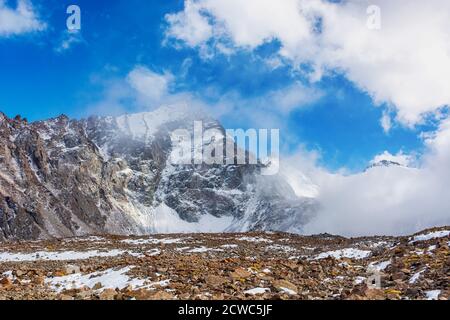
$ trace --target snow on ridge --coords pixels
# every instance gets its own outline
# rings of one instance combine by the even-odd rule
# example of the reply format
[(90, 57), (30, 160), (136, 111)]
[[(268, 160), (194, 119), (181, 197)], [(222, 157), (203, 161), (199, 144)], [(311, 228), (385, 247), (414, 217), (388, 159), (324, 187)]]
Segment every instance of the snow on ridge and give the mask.
[(425, 241), (433, 239), (438, 238), (448, 237), (450, 234), (450, 230), (441, 230), (439, 231), (432, 232), (425, 234), (421, 234), (413, 237), (413, 238), (411, 241), (411, 243), (422, 241)]
[(159, 108), (152, 111), (121, 115), (115, 118), (117, 124), (120, 130), (125, 133), (130, 135), (134, 138), (146, 138), (155, 134), (161, 126), (167, 123), (192, 118), (194, 115), (191, 109), (186, 105), (170, 105), (168, 106), (162, 106)]
[(230, 216), (223, 216), (219, 218), (208, 214), (201, 215), (198, 222), (189, 222), (181, 219), (178, 213), (164, 203), (153, 209), (153, 218), (151, 227), (151, 231), (158, 233), (164, 233), (168, 234), (173, 233), (196, 233), (200, 232), (209, 233), (223, 232), (233, 221), (234, 217)]

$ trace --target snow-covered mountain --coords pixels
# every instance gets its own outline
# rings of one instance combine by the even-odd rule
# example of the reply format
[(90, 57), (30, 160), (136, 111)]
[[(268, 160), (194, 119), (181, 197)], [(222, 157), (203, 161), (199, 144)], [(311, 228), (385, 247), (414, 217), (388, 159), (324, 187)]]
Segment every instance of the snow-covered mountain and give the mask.
[(381, 161), (373, 162), (364, 170), (367, 171), (371, 169), (379, 167), (383, 167), (387, 168), (388, 167), (406, 167), (398, 162), (389, 160), (379, 160)]
[(262, 164), (205, 165), (175, 164), (169, 160), (173, 151), (170, 134), (176, 129), (192, 130), (193, 120), (202, 120), (204, 129), (216, 128), (225, 134), (224, 128), (215, 120), (181, 106), (170, 106), (149, 112), (113, 117), (94, 117), (84, 120), (72, 120), (64, 116), (49, 120), (31, 123), (19, 118), (11, 119), (0, 113), (0, 239), (29, 239), (106, 233), (119, 234), (146, 234), (151, 233), (274, 230), (300, 232), (303, 226), (315, 212), (317, 204), (312, 198), (299, 197), (285, 180), (279, 176), (264, 176), (260, 174)]

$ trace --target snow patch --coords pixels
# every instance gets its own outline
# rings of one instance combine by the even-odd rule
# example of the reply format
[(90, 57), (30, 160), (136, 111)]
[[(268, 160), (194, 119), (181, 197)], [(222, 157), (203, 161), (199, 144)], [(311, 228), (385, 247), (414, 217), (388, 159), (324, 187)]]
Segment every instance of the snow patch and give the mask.
[(267, 293), (265, 292), (270, 292), (270, 289), (268, 288), (263, 288), (257, 287), (259, 288), (255, 288), (248, 290), (244, 291), (244, 294), (253, 295), (257, 295)]
[(450, 234), (450, 230), (443, 230), (439, 231), (433, 232), (427, 234), (423, 234), (415, 236), (414, 237), (411, 242), (412, 243), (420, 241), (425, 241), (437, 238), (448, 237)]
[(129, 252), (115, 249), (109, 251), (101, 252), (103, 251), (94, 250), (82, 252), (69, 251), (55, 252), (42, 251), (31, 253), (14, 253), (4, 252), (0, 253), (0, 262), (7, 262), (30, 261), (38, 261), (42, 260), (51, 261), (60, 261), (77, 260), (81, 260), (88, 259), (94, 257), (112, 257), (122, 255)]
[(325, 252), (318, 255), (314, 258), (315, 260), (324, 259), (330, 257), (332, 257), (336, 259), (348, 258), (353, 259), (363, 259), (369, 256), (371, 252), (372, 251), (363, 250), (352, 248), (347, 248), (339, 250)]
[(125, 274), (133, 268), (132, 265), (118, 270), (110, 269), (100, 272), (96, 272), (84, 275), (79, 273), (58, 277), (49, 278), (45, 279), (45, 283), (58, 292), (66, 290), (88, 287), (92, 289), (97, 283), (101, 283), (102, 285), (101, 291), (108, 289), (122, 289), (128, 286), (135, 288), (144, 286), (145, 280), (139, 279), (131, 279)]
[(426, 291), (426, 296), (428, 300), (438, 300), (438, 298), (441, 292), (441, 290), (433, 290), (429, 291)]
[(280, 245), (276, 244), (273, 245), (270, 245), (266, 247), (266, 250), (282, 251), (287, 252), (292, 252), (297, 250), (289, 246)]
[(131, 245), (139, 245), (158, 244), (175, 244), (184, 243), (182, 242), (189, 238), (184, 239), (178, 238), (166, 238), (160, 239), (155, 238), (151, 238), (147, 239), (125, 239), (120, 242), (125, 243)]
[(295, 295), (298, 294), (294, 291), (290, 289), (282, 287), (278, 288), (283, 292), (289, 295)]
[(391, 264), (391, 260), (386, 260), (388, 261), (378, 262), (374, 262), (370, 263), (368, 267), (367, 268), (367, 272), (382, 271), (384, 270)]
[(238, 248), (238, 245), (236, 244), (225, 244), (227, 245), (222, 245), (221, 248), (230, 249)]
[(166, 205), (163, 203), (153, 210), (152, 230), (157, 233), (214, 233), (223, 232), (233, 221), (233, 216), (224, 216), (219, 218), (208, 214), (203, 215), (200, 217), (198, 222), (191, 223), (181, 219), (176, 211)]
[(259, 243), (263, 242), (268, 243), (272, 243), (273, 241), (271, 240), (259, 237), (241, 237), (236, 240), (243, 241)]
[(223, 251), (222, 249), (218, 249), (210, 248), (203, 246), (201, 247), (195, 248), (188, 251), (186, 252), (191, 253), (203, 253), (211, 251)]
[(420, 277), (420, 275), (427, 269), (424, 269), (416, 273), (410, 278), (409, 282), (410, 284), (414, 284)]

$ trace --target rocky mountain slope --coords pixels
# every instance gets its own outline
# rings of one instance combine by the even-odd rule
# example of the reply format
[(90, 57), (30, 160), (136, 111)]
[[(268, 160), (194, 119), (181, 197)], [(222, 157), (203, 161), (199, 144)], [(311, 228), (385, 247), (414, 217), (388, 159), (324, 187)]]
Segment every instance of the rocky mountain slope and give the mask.
[(300, 232), (303, 224), (314, 214), (317, 205), (313, 199), (298, 197), (286, 182), (276, 177), (261, 176), (261, 165), (174, 165), (169, 159), (173, 151), (170, 135), (173, 130), (183, 128), (192, 130), (194, 120), (202, 120), (204, 129), (215, 128), (223, 132), (223, 127), (216, 121), (182, 107), (164, 107), (152, 112), (112, 117), (93, 117), (83, 120), (72, 120), (64, 116), (44, 121), (29, 123), (19, 117), (11, 119), (0, 113), (0, 240), (11, 239), (30, 239), (107, 234), (137, 235), (161, 232), (208, 232), (264, 230)]
[(119, 299), (214, 299), (391, 299), (414, 300), (449, 299), (450, 253), (450, 227), (442, 227), (424, 231), (408, 237), (366, 237), (349, 239), (325, 234), (307, 237), (283, 233), (263, 232), (239, 234), (176, 234), (139, 237), (107, 236), (95, 236), (69, 239), (20, 242), (11, 241), (0, 244), (0, 299)]

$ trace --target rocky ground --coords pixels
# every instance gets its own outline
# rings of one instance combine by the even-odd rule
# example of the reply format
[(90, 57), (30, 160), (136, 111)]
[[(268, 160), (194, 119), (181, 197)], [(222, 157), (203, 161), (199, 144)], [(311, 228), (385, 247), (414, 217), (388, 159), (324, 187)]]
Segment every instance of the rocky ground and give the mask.
[(369, 237), (349, 239), (329, 235), (303, 236), (281, 233), (209, 234), (177, 234), (142, 237), (117, 237), (105, 236), (44, 241), (0, 243), (0, 299), (222, 299), (433, 299), (448, 300), (450, 296), (449, 278), (450, 272), (449, 239), (450, 227), (425, 230), (409, 237)]

